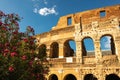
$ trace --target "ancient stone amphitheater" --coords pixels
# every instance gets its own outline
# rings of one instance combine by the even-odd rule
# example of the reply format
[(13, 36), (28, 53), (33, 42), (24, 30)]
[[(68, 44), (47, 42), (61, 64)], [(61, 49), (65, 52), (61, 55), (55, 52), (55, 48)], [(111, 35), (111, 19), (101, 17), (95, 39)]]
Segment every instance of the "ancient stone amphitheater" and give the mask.
[[(48, 58), (47, 58), (49, 61), (51, 65), (50, 66), (50, 71), (48, 76), (47, 74), (47, 80), (120, 80), (120, 5), (113, 5), (115, 6), (110, 6), (81, 12), (60, 17), (60, 18), (56, 26), (52, 27), (52, 29), (48, 32), (36, 35), (37, 45), (38, 43), (40, 47), (46, 47), (46, 51)], [(101, 38), (105, 36), (109, 36), (110, 38), (110, 46), (109, 50), (106, 51), (101, 49)], [(84, 40), (88, 38), (90, 39), (94, 42), (93, 43), (94, 50), (90, 52), (86, 50), (84, 42)], [(70, 46), (69, 41), (74, 41), (76, 46), (76, 50), (74, 51)], [(92, 46), (88, 44), (89, 48), (90, 47)]]

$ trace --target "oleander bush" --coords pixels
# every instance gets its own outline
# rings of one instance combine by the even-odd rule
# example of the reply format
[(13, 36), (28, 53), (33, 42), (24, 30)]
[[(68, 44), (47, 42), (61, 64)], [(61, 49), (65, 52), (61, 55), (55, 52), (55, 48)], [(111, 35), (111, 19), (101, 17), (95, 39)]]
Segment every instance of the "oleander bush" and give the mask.
[[(33, 38), (34, 33), (34, 29), (30, 26), (27, 26), (27, 27), (25, 32), (20, 32), (19, 30), (20, 28), (19, 23), (21, 19), (17, 14), (6, 14), (1, 11), (0, 12), (0, 80), (45, 80), (45, 75), (48, 74), (49, 70), (48, 66), (50, 65), (46, 59), (46, 53), (44, 52), (47, 50), (43, 47), (41, 50), (35, 43), (36, 41), (34, 37)], [(40, 50), (42, 51), (37, 51)]]

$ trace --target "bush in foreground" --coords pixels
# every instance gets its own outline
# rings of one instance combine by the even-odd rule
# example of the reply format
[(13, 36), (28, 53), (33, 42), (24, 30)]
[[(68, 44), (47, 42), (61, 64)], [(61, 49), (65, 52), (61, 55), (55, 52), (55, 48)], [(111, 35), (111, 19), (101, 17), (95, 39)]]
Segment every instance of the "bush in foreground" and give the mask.
[[(45, 76), (48, 72), (48, 63), (46, 59), (46, 54), (45, 53), (46, 49), (43, 47), (42, 49), (38, 49), (43, 51), (36, 51), (38, 46), (36, 45), (35, 44), (35, 38), (31, 37), (34, 35), (34, 29), (29, 26), (27, 27), (26, 32), (20, 32), (19, 30), (19, 26), (18, 22), (21, 20), (19, 16), (16, 14), (6, 14), (1, 11), (0, 12), (0, 80), (45, 80)], [(41, 53), (37, 53), (36, 55), (36, 52), (43, 52)], [(43, 55), (44, 53), (45, 55)]]

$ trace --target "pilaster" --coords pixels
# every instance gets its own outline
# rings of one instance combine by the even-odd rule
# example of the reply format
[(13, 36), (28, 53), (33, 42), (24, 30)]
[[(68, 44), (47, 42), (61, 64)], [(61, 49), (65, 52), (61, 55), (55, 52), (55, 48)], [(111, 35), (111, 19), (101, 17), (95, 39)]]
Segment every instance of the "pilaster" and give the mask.
[(116, 37), (115, 42), (115, 46), (116, 52), (115, 50), (117, 57), (118, 55), (118, 59), (120, 63), (120, 36), (118, 37)]
[(65, 44), (61, 43), (59, 45), (59, 58), (63, 58), (64, 56), (64, 45)]
[(82, 52), (82, 48), (81, 44), (82, 46), (81, 41), (81, 32), (82, 34), (81, 30), (80, 23), (76, 24), (75, 25), (75, 34), (76, 48), (76, 62), (82, 64), (83, 63)]
[(46, 49), (47, 57), (50, 58), (50, 45), (46, 45)]
[(83, 64), (81, 63), (83, 63), (82, 52), (81, 45), (81, 41), (76, 41), (76, 59), (77, 63)]
[(101, 64), (102, 62), (102, 54), (100, 48), (100, 41), (99, 40), (95, 40), (94, 44), (95, 46), (95, 52), (96, 64)]

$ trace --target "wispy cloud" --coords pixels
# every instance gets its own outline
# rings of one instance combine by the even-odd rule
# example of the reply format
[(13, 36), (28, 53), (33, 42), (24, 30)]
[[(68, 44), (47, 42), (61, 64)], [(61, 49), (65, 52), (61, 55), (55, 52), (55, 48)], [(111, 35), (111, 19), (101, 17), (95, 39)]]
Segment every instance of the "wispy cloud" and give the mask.
[(38, 13), (43, 16), (47, 16), (48, 15), (53, 14), (57, 15), (58, 13), (55, 9), (56, 6), (51, 7), (53, 8), (49, 8), (45, 7), (38, 10)]
[(41, 2), (47, 5), (48, 3), (48, 1), (46, 0), (33, 0), (31, 1), (38, 3), (36, 2)]
[(38, 13), (38, 12), (37, 8), (34, 8), (33, 11), (34, 13)]
[(110, 49), (111, 47), (110, 42), (111, 44), (111, 37), (109, 36), (104, 37), (106, 38), (106, 41), (104, 42), (104, 46), (106, 49)]
[(45, 0), (44, 0), (44, 4), (48, 5), (47, 4), (49, 3)]

